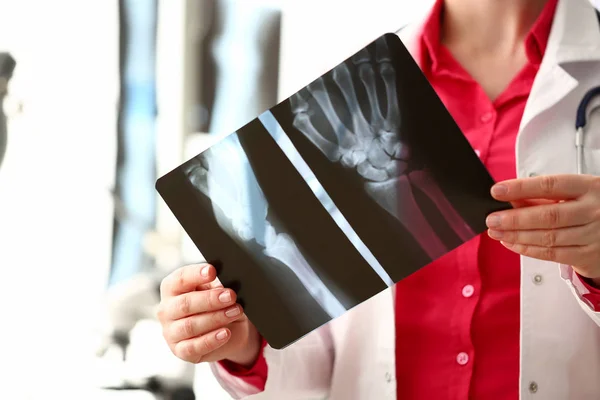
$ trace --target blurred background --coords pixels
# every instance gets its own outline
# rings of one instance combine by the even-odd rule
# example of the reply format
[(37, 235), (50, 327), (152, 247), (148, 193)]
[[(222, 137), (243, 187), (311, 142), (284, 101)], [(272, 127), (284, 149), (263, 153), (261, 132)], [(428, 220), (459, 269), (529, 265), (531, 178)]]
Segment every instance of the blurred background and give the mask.
[(230, 133), (321, 75), (383, 33), (397, 30), (426, 11), (433, 1), (389, 0), (301, 0), (0, 0), (0, 98), (7, 121), (8, 144), (0, 174), (0, 371), (0, 399), (229, 399), (205, 365), (196, 366), (177, 361), (163, 341), (160, 327), (154, 317), (160, 280), (178, 266), (203, 259), (154, 190), (154, 180), (206, 148), (219, 135)]

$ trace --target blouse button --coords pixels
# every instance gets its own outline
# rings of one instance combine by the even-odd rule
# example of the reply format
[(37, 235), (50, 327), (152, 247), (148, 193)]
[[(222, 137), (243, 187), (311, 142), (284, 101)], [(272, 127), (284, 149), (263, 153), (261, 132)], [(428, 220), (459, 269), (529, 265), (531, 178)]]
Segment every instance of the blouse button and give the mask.
[(462, 291), (462, 295), (466, 298), (470, 298), (474, 293), (474, 287), (471, 285), (467, 285), (463, 287)]
[(462, 366), (466, 365), (469, 361), (469, 357), (467, 353), (463, 352), (462, 352), (458, 354), (456, 358), (457, 363)]

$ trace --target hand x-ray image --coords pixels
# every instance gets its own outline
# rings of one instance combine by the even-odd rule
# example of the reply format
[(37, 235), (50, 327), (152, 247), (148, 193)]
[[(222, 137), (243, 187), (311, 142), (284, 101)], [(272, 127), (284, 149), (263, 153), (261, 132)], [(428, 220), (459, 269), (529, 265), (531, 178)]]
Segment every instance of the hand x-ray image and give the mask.
[[(484, 199), (490, 196), (476, 188), (489, 187), (491, 180), (480, 166), (464, 170), (461, 164), (476, 165), (480, 162), (396, 35), (384, 35), (274, 108), (272, 112), (302, 157), (309, 165), (338, 208), (385, 269), (395, 283), (414, 271), (415, 266), (424, 266), (474, 237), (485, 228), (480, 215), (482, 209), (471, 210), (472, 204), (463, 198)], [(493, 202), (485, 201), (487, 207), (499, 206)]]
[(248, 316), (273, 348), (283, 348), (423, 267), (485, 230), (485, 218), (491, 212), (510, 206), (492, 199), (489, 191), (494, 182), (398, 37), (387, 33), (298, 92), (157, 181), (157, 189), (205, 258), (217, 266), (220, 282), (236, 291)]
[[(411, 147), (401, 138), (400, 123), (401, 117), (397, 99), (396, 74), (385, 37), (376, 41), (374, 55), (365, 48), (352, 57), (351, 61), (338, 66), (331, 73), (333, 84), (329, 88), (325, 77), (321, 77), (292, 97), (290, 103), (294, 116), (293, 125), (304, 134), (331, 160), (351, 169), (363, 179), (366, 192), (383, 208), (402, 223), (432, 260), (448, 252), (449, 248), (429, 222), (415, 199), (412, 187), (417, 187), (433, 202), (453, 230), (463, 242), (475, 236), (475, 232), (457, 212), (425, 169), (425, 165), (411, 158)], [(360, 92), (366, 92), (366, 104), (359, 102)]]

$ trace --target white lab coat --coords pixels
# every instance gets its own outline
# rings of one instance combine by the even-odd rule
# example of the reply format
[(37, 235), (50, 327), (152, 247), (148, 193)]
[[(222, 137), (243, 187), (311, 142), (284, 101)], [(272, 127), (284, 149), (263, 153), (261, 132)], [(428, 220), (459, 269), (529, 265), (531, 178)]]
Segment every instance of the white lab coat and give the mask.
[[(396, 398), (395, 364), (395, 334), (393, 289), (388, 289), (284, 350), (275, 350), (267, 346), (264, 353), (269, 369), (265, 391), (257, 395), (255, 389), (228, 374), (216, 364), (211, 367), (221, 385), (235, 398), (249, 396), (253, 399), (282, 399), (383, 400)], [(522, 257), (521, 262), (521, 399), (565, 400), (570, 399), (600, 399), (600, 313), (595, 313), (581, 296), (584, 289), (569, 267)], [(516, 148), (517, 171), (519, 178), (536, 174), (575, 173), (574, 123), (577, 106), (587, 89), (600, 84), (600, 31), (593, 7), (588, 0), (559, 0), (545, 56), (533, 86), (519, 130)], [(585, 141), (585, 172), (600, 175), (600, 114), (588, 121), (594, 132), (588, 131)], [(423, 23), (418, 23), (401, 31), (401, 40), (414, 55), (415, 40)]]

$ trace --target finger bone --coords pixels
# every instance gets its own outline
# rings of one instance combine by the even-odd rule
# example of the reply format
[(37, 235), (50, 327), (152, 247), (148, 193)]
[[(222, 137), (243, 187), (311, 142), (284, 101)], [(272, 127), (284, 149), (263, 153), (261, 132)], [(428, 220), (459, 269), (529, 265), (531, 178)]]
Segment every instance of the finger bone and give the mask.
[(351, 58), (352, 62), (356, 65), (359, 65), (365, 63), (369, 63), (371, 60), (371, 56), (367, 48), (363, 48), (352, 56)]
[(309, 105), (307, 99), (307, 97), (304, 92), (304, 88), (298, 92), (290, 97), (289, 99), (292, 113), (309, 112)]
[(347, 64), (343, 63), (334, 68), (332, 75), (334, 81), (340, 89), (352, 118), (352, 130), (356, 135), (360, 141), (364, 135), (371, 131), (370, 125), (366, 119), (358, 101), (353, 82)]
[(389, 48), (387, 41), (385, 37), (380, 37), (375, 44), (375, 58), (378, 63), (385, 62), (391, 62), (391, 56)]
[(381, 102), (377, 92), (375, 72), (371, 64), (363, 64), (358, 67), (359, 76), (366, 90), (369, 102), (371, 113), (371, 125), (372, 129), (378, 130), (383, 127), (384, 119), (381, 108)]
[(395, 131), (399, 129), (400, 123), (400, 110), (398, 104), (396, 77), (396, 72), (393, 66), (389, 63), (383, 63), (378, 67), (385, 86), (387, 103), (387, 109), (384, 128), (389, 131)]
[(328, 140), (318, 132), (307, 114), (303, 113), (298, 113), (293, 120), (293, 126), (301, 132), (320, 150), (321, 150), (330, 161), (334, 162), (339, 160), (341, 156), (340, 149), (337, 144)]
[(308, 88), (312, 95), (319, 105), (329, 123), (333, 129), (338, 144), (343, 147), (347, 147), (354, 142), (354, 136), (347, 128), (337, 113), (332, 101), (331, 94), (327, 89), (322, 79), (320, 78), (310, 84)]

